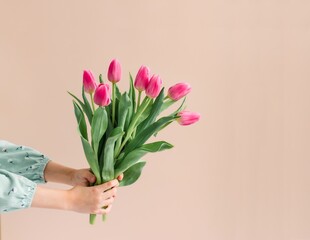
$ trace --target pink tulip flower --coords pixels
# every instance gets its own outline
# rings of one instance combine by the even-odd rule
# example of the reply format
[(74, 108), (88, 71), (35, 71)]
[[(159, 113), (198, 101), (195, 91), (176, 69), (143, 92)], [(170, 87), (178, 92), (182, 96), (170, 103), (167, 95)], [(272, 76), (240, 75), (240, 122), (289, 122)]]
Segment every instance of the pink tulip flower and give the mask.
[(107, 76), (109, 81), (113, 83), (116, 83), (120, 81), (121, 77), (121, 66), (118, 60), (116, 59), (114, 59), (110, 64), (108, 69), (108, 73)]
[(193, 124), (200, 120), (200, 114), (198, 113), (186, 111), (182, 111), (178, 113), (179, 118), (177, 120), (180, 125), (185, 126)]
[(83, 77), (83, 79), (84, 91), (90, 94), (92, 94), (95, 90), (97, 86), (96, 81), (95, 83), (95, 79), (91, 71), (89, 70), (84, 70)]
[(153, 75), (150, 80), (146, 89), (146, 95), (151, 98), (156, 98), (159, 94), (161, 90), (162, 80), (158, 75)]
[(110, 88), (108, 84), (101, 83), (96, 89), (94, 97), (94, 102), (98, 105), (103, 107), (109, 105), (111, 102), (110, 92)]
[(186, 95), (191, 91), (191, 86), (189, 84), (185, 83), (179, 83), (169, 88), (168, 93), (168, 97), (173, 100), (176, 101), (182, 98)]
[(147, 87), (150, 79), (149, 78), (149, 72), (150, 72), (149, 68), (145, 66), (141, 66), (136, 76), (135, 80), (134, 85), (137, 90), (141, 92), (142, 91), (146, 90)]

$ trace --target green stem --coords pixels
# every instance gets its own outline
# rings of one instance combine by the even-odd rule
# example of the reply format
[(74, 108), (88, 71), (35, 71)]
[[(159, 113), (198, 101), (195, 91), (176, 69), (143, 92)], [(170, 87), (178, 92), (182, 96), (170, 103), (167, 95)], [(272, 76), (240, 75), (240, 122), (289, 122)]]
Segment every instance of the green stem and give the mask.
[(128, 128), (128, 130), (125, 138), (120, 147), (116, 153), (115, 158), (119, 157), (118, 156), (121, 152), (123, 148), (131, 136), (135, 128), (135, 126), (139, 118), (145, 110), (147, 107), (151, 99), (147, 97), (147, 99), (142, 103), (140, 108), (138, 110), (130, 124)]
[(140, 105), (141, 97), (141, 93), (143, 92), (139, 91), (138, 96), (138, 100), (136, 108), (136, 112), (137, 112)]
[(93, 97), (93, 93), (90, 93), (91, 101), (93, 112), (94, 114), (95, 110), (94, 101)]
[(99, 82), (102, 83), (103, 83), (102, 74), (100, 74), (99, 77)]
[(96, 215), (97, 214), (90, 214), (89, 217), (89, 223), (93, 225), (95, 223)]
[[(96, 182), (93, 184), (91, 185), (94, 186), (102, 184), (100, 173), (99, 175), (97, 174), (95, 174), (96, 178)], [(90, 214), (89, 217), (89, 223), (92, 225), (95, 223), (96, 215), (97, 214)]]
[(113, 100), (112, 105), (112, 126), (114, 126), (115, 122), (115, 105), (116, 101), (115, 96), (115, 83), (113, 83), (112, 86), (112, 102)]
[[(138, 96), (138, 100), (136, 108), (136, 112), (137, 112), (140, 105), (141, 99), (141, 93), (143, 92), (139, 91)], [(136, 129), (135, 128), (132, 135), (134, 139), (135, 136), (136, 134)]]

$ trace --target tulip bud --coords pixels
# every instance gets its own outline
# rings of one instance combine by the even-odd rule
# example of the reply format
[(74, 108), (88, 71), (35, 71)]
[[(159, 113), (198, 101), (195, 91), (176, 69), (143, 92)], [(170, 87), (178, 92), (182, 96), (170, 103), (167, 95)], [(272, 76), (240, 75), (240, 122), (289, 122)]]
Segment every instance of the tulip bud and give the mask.
[(95, 83), (95, 79), (91, 71), (89, 70), (84, 70), (83, 77), (83, 79), (84, 91), (90, 94), (94, 92), (97, 86), (96, 81)]
[(94, 101), (97, 105), (102, 106), (106, 106), (110, 104), (111, 103), (110, 92), (110, 88), (108, 84), (105, 84), (101, 83), (96, 89), (94, 96)]
[(146, 95), (151, 98), (156, 98), (159, 94), (161, 90), (162, 81), (160, 77), (156, 75), (153, 75), (150, 80), (146, 89)]
[(117, 61), (119, 60), (114, 59), (110, 64), (108, 69), (108, 73), (107, 76), (109, 81), (113, 83), (116, 83), (120, 81), (121, 77), (121, 66), (119, 62)]
[(191, 86), (189, 84), (185, 83), (179, 83), (169, 88), (168, 93), (168, 97), (173, 100), (176, 101), (180, 99), (186, 95), (191, 91)]
[(149, 68), (145, 66), (141, 66), (136, 76), (134, 84), (135, 88), (139, 91), (144, 91), (146, 89), (149, 82), (149, 72), (150, 72)]
[(184, 126), (193, 124), (200, 120), (200, 114), (198, 113), (186, 111), (182, 111), (178, 113), (179, 118), (177, 120), (179, 124)]

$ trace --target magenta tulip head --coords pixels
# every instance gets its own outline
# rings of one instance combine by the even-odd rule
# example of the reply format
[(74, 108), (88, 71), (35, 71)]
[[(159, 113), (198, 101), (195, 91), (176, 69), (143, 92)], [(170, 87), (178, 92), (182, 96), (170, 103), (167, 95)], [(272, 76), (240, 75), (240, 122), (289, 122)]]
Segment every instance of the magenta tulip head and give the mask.
[(200, 114), (198, 113), (187, 111), (182, 111), (178, 113), (179, 118), (177, 120), (180, 125), (185, 126), (193, 124), (200, 120)]
[(89, 70), (84, 70), (83, 77), (83, 81), (84, 91), (91, 94), (94, 92), (97, 86), (96, 81), (95, 83), (95, 79), (91, 71)]
[(117, 59), (113, 59), (109, 66), (108, 70), (108, 74), (107, 75), (109, 81), (113, 83), (116, 83), (120, 81), (121, 77), (121, 66), (118, 60)]
[(110, 92), (110, 88), (108, 84), (100, 83), (96, 89), (94, 96), (94, 102), (98, 105), (103, 107), (109, 105), (111, 102)]
[(168, 93), (168, 97), (173, 100), (176, 101), (182, 98), (188, 94), (191, 90), (191, 86), (189, 84), (185, 83), (179, 83), (169, 88)]
[(156, 98), (159, 94), (161, 90), (162, 82), (161, 78), (157, 75), (153, 75), (150, 80), (148, 84), (145, 92), (148, 97), (152, 98)]
[(149, 72), (150, 72), (149, 68), (145, 66), (141, 66), (136, 76), (135, 80), (134, 85), (137, 90), (141, 92), (142, 91), (146, 90), (147, 87), (150, 79), (149, 78)]

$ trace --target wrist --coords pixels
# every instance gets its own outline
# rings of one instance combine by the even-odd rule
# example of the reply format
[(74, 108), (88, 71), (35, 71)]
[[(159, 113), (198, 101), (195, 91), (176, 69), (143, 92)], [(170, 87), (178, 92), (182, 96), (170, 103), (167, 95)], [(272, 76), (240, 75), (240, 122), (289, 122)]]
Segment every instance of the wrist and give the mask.
[(64, 204), (65, 210), (69, 211), (73, 211), (74, 201), (74, 194), (72, 193), (72, 189), (68, 189), (70, 190), (66, 190), (65, 197), (65, 201), (64, 201), (65, 203)]
[(45, 169), (44, 175), (47, 182), (52, 182), (61, 183), (65, 184), (72, 185), (74, 174), (76, 170), (77, 169), (70, 168), (59, 164), (52, 161), (49, 161)]
[(67, 169), (67, 173), (66, 175), (67, 177), (65, 185), (66, 184), (72, 186), (76, 185), (74, 184), (74, 180), (77, 169), (69, 168), (71, 169)]
[(62, 190), (52, 189), (41, 187), (38, 186), (34, 195), (31, 205), (31, 207), (44, 208), (54, 209), (65, 210), (70, 210), (71, 206), (70, 195), (68, 190)]

